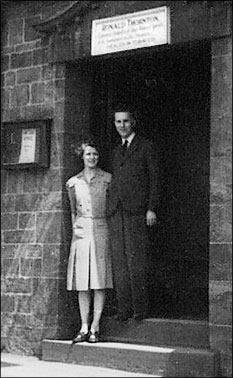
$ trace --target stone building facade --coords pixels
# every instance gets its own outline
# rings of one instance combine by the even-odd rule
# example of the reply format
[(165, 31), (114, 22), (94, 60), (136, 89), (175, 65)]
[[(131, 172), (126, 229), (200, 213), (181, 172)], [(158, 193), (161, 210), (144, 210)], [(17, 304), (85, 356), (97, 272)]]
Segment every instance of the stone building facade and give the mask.
[[(166, 131), (159, 127), (156, 134), (151, 133), (152, 138), (167, 139), (168, 148), (181, 141), (175, 153), (185, 159), (177, 158), (175, 178), (171, 178), (173, 170), (165, 165), (169, 178), (164, 178), (168, 187), (174, 185), (175, 200), (169, 204), (174, 207), (173, 219), (186, 218), (170, 234), (186, 234), (186, 239), (179, 236), (179, 250), (185, 244), (182, 258), (175, 249), (173, 264), (180, 269), (179, 288), (185, 283), (187, 298), (192, 297), (189, 311), (185, 308), (181, 316), (199, 320), (199, 316), (209, 322), (209, 346), (220, 353), (222, 376), (231, 376), (231, 302), (232, 288), (231, 263), (232, 259), (231, 244), (231, 159), (232, 115), (231, 111), (232, 69), (231, 3), (227, 1), (174, 2), (150, 1), (99, 1), (45, 1), (29, 2), (5, 1), (2, 6), (2, 128), (11, 123), (52, 119), (50, 165), (48, 169), (2, 169), (2, 208), (2, 248), (1, 252), (2, 270), (2, 333), (3, 347), (10, 351), (18, 351), (28, 354), (39, 354), (43, 338), (66, 338), (71, 336), (75, 322), (76, 302), (65, 290), (66, 271), (70, 237), (70, 213), (64, 185), (67, 179), (81, 168), (71, 153), (70, 146), (73, 140), (90, 131), (101, 137), (107, 135), (102, 147), (106, 152), (114, 139), (106, 121), (110, 122), (112, 91), (120, 75), (130, 61), (136, 73), (129, 85), (134, 86), (134, 78), (138, 76), (135, 91), (145, 90), (153, 82), (159, 84), (156, 88), (162, 91), (159, 77), (165, 79), (173, 98), (164, 95), (163, 99), (170, 107), (171, 124), (163, 114), (164, 102), (157, 101), (161, 122), (166, 123)], [(120, 52), (94, 58), (91, 54), (91, 22), (95, 19), (101, 19), (161, 7), (169, 6), (171, 18), (171, 42), (168, 48), (157, 46), (128, 53)], [(169, 270), (169, 256), (164, 251), (164, 261), (160, 261), (162, 270)], [(198, 180), (197, 195), (188, 185), (189, 180)], [(161, 75), (157, 76), (153, 64), (145, 63), (154, 59)], [(197, 213), (202, 226), (192, 226)], [(172, 127), (178, 118), (179, 132), (174, 132)], [(162, 153), (171, 163), (175, 155), (168, 156), (163, 148)], [(140, 65), (148, 65), (140, 79)], [(160, 216), (169, 224), (168, 211)], [(193, 74), (192, 83), (197, 82), (196, 90), (188, 83)], [(149, 108), (154, 93), (152, 88), (148, 100)], [(167, 317), (178, 316), (165, 309)], [(198, 201), (201, 195), (200, 205), (204, 211), (199, 214)], [(184, 303), (186, 296), (181, 295), (180, 303)], [(194, 262), (193, 255), (197, 252), (199, 257)], [(185, 131), (190, 122), (192, 131)], [(201, 293), (199, 297), (192, 296), (193, 292)], [(177, 176), (183, 184), (178, 187)], [(172, 283), (173, 272), (168, 277)], [(175, 237), (170, 236), (171, 246)], [(178, 100), (174, 105), (174, 99), (177, 94)], [(195, 303), (198, 310), (195, 314)]]

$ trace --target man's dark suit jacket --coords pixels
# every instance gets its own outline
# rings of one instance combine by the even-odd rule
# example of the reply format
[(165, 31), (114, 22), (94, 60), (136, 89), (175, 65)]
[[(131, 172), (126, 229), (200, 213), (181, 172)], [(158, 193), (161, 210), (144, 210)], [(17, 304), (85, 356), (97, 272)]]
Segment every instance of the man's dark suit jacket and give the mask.
[(158, 195), (157, 191), (158, 185), (158, 165), (155, 148), (152, 143), (143, 137), (136, 134), (123, 158), (122, 157), (122, 145), (117, 146), (113, 153), (112, 164), (112, 171), (113, 175), (108, 194), (107, 206), (109, 215), (113, 214), (117, 209), (118, 205), (121, 204), (121, 208), (127, 213), (134, 215), (145, 214), (147, 210), (156, 211), (158, 199)]

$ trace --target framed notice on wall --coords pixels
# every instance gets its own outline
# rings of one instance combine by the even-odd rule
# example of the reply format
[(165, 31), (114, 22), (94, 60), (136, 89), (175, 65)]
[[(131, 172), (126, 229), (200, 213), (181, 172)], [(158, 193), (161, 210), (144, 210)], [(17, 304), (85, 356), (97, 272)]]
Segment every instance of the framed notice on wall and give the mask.
[(50, 161), (50, 143), (51, 125), (52, 119), (45, 119), (47, 120), (13, 123), (3, 123), (3, 151), (2, 164), (3, 168), (9, 169), (34, 168), (36, 167), (41, 168), (48, 168)]

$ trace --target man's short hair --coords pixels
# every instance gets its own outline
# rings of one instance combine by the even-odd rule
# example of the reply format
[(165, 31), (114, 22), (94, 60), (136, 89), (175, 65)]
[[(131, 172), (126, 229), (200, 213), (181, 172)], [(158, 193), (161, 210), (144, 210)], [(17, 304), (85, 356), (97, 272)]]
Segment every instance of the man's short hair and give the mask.
[(117, 112), (126, 112), (130, 113), (135, 119), (135, 110), (133, 106), (132, 105), (132, 104), (125, 102), (119, 102), (114, 105), (113, 109), (114, 115)]

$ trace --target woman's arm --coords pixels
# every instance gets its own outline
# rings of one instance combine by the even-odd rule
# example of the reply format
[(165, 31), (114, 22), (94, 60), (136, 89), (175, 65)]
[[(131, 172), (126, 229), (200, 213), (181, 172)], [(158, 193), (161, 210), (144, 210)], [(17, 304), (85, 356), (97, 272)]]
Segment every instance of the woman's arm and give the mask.
[(76, 218), (76, 205), (75, 190), (75, 186), (70, 184), (69, 185), (69, 181), (66, 185), (66, 186), (68, 193), (69, 200), (70, 204), (71, 213), (72, 227), (74, 223)]

